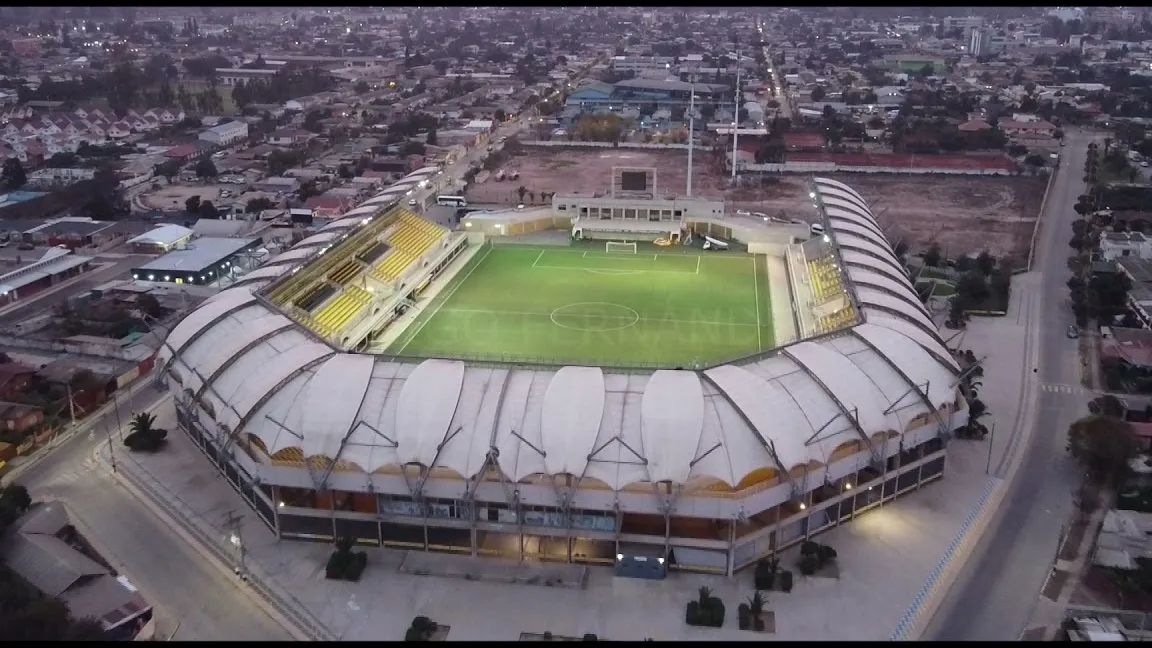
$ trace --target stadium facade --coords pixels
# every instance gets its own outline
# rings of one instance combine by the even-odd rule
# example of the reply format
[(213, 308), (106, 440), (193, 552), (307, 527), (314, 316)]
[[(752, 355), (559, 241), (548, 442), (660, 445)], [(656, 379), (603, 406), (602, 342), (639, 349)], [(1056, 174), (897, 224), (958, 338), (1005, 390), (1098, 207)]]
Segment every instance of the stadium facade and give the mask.
[[(962, 370), (942, 341), (865, 201), (846, 184), (816, 178), (811, 194), (825, 224), (824, 249), (848, 296), (839, 328), (803, 327), (803, 339), (744, 361), (698, 370), (613, 370), (584, 366), (553, 367), (472, 363), (448, 359), (415, 360), (355, 353), (311, 330), (268, 295), (283, 278), (309, 268), (334, 242), (371, 226), (368, 215), (395, 208), (395, 201), (376, 201), (300, 243), (202, 304), (173, 329), (159, 357), (159, 380), (175, 395), (179, 424), (280, 538), (325, 540), (348, 535), (363, 543), (473, 554), (611, 564), (622, 551), (655, 551), (673, 566), (728, 574), (942, 476), (947, 438), (967, 421), (967, 409), (957, 387)], [(454, 238), (429, 254), (445, 255), (464, 244)]]

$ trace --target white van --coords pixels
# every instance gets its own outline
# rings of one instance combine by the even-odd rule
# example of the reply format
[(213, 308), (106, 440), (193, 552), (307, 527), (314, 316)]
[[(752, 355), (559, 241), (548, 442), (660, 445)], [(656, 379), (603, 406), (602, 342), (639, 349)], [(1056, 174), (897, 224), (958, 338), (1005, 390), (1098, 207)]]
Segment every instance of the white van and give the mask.
[(813, 236), (817, 236), (825, 234), (825, 229), (823, 225), (818, 223), (814, 223), (809, 226), (810, 232)]

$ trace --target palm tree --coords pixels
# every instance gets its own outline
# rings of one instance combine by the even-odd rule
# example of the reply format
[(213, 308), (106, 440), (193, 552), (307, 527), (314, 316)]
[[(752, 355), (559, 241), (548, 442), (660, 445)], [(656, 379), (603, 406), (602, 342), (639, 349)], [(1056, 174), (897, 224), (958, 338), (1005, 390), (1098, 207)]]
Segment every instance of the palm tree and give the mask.
[(748, 600), (749, 610), (754, 620), (759, 617), (763, 612), (766, 601), (760, 591), (756, 591), (753, 596)]
[(131, 433), (146, 436), (153, 432), (155, 428), (153, 426), (155, 422), (156, 418), (153, 414), (146, 412), (135, 414), (132, 418), (129, 426)]
[(529, 190), (524, 186), (519, 186), (516, 190), (518, 197), (520, 202), (523, 202), (525, 196)]

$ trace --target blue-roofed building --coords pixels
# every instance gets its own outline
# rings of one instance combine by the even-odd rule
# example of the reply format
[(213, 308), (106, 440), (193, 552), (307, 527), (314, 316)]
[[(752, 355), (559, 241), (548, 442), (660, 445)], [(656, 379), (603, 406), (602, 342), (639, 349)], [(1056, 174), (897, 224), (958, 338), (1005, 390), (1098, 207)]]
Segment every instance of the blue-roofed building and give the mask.
[[(655, 111), (687, 108), (691, 103), (693, 84), (678, 80), (629, 79), (612, 84), (596, 81), (586, 82), (569, 94), (565, 103), (565, 109), (560, 116), (563, 123), (571, 124), (583, 114), (610, 112), (625, 114), (634, 113), (642, 108), (655, 106)], [(696, 83), (695, 88), (695, 102), (698, 107), (710, 103), (720, 107), (724, 102), (728, 90), (727, 86), (702, 83)]]

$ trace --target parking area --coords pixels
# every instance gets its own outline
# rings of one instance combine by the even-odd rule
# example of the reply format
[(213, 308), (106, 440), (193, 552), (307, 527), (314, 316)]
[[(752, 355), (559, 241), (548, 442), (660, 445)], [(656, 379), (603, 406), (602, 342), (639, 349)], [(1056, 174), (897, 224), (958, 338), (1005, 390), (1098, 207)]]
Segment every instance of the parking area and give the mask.
[(230, 195), (237, 193), (239, 189), (236, 185), (226, 184), (198, 184), (175, 184), (162, 187), (158, 190), (149, 192), (141, 196), (141, 200), (147, 208), (166, 210), (183, 209), (188, 199), (194, 196), (199, 196), (202, 201), (210, 201), (218, 205), (221, 198), (221, 192), (227, 191)]

